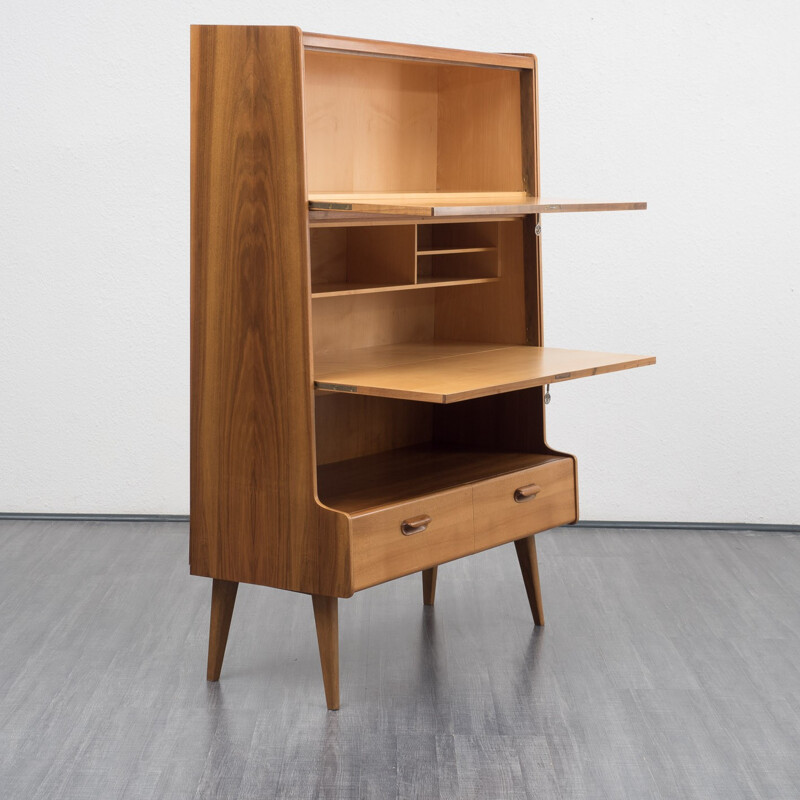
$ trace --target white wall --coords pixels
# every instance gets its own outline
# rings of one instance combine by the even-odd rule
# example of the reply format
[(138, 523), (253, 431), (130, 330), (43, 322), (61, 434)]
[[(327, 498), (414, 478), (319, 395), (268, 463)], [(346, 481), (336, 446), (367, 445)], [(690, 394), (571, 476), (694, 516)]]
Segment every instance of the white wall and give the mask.
[(800, 425), (797, 400), (800, 339), (797, 266), (800, 242), (796, 195), (800, 170), (800, 60), (796, 43), (800, 6), (790, 0), (756, 3), (726, 0), (562, 2), (531, 0), (385, 3), (332, 0), (277, 5), (263, 2), (28, 2), (5, 5), (0, 35), (0, 511), (186, 513), (188, 509), (189, 23), (295, 24), (308, 30), (476, 49), (535, 52), (539, 56), (543, 190), (551, 195), (649, 200), (648, 212), (552, 216), (545, 219), (546, 342), (550, 345), (658, 355), (658, 366), (555, 386), (549, 420), (550, 444), (579, 454), (583, 518), (796, 523), (800, 520)]

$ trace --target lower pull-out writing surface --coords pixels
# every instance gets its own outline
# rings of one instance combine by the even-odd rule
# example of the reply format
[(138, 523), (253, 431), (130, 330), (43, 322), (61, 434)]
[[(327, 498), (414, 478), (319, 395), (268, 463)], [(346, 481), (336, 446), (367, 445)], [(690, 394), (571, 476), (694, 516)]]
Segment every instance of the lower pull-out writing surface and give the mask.
[(519, 345), (432, 341), (379, 346), (316, 355), (314, 371), (315, 384), (318, 389), (438, 403), (448, 403), (599, 374), (654, 364), (656, 357)]

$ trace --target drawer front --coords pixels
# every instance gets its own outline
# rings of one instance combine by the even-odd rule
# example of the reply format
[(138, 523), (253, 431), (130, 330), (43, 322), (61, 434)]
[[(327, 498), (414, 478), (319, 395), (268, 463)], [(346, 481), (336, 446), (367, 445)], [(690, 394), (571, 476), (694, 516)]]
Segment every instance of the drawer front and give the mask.
[[(472, 487), (464, 487), (356, 516), (351, 519), (352, 545), (351, 555), (354, 590), (360, 589), (466, 555), (474, 551)], [(402, 529), (405, 522), (406, 534)]]
[(576, 521), (575, 481), (573, 459), (564, 457), (542, 465), (478, 483), (473, 485), (475, 540), (475, 549), (480, 550), (524, 537), (531, 534)]

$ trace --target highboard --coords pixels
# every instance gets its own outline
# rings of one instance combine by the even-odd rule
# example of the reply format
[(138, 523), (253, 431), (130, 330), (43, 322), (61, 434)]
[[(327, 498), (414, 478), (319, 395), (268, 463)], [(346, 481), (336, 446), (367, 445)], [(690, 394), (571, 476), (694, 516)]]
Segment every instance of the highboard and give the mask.
[(207, 678), (219, 679), (239, 581), (306, 593), (312, 597), (327, 706), (338, 709), (338, 598), (414, 572), (422, 572), (423, 603), (433, 605), (438, 565), (502, 544), (514, 542), (535, 625), (544, 625), (534, 533), (578, 520), (576, 459), (549, 447), (545, 435), (545, 387), (552, 383), (651, 364), (653, 357), (543, 347), (541, 279), (541, 214), (644, 209), (645, 203), (540, 198), (536, 59), (533, 55), (483, 53), (305, 33), (295, 27), (193, 26), (191, 33), (191, 574), (213, 578)]

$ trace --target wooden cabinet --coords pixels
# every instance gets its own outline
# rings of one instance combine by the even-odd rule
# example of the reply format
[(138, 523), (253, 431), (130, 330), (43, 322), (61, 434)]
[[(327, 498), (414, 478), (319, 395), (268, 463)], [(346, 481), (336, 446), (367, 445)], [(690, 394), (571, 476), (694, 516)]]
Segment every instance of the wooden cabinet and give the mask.
[(337, 598), (413, 572), (423, 572), (424, 601), (432, 605), (438, 564), (514, 540), (535, 623), (544, 623), (533, 534), (578, 519), (576, 459), (549, 447), (545, 437), (544, 387), (551, 383), (652, 364), (653, 357), (545, 347), (542, 328), (541, 219), (550, 213), (643, 209), (645, 203), (550, 199), (539, 196), (536, 63), (534, 56), (479, 53), (309, 34), (292, 27), (195, 26), (192, 31), (191, 573), (214, 579), (208, 677), (218, 679), (239, 581), (312, 594), (328, 706), (338, 708)]

